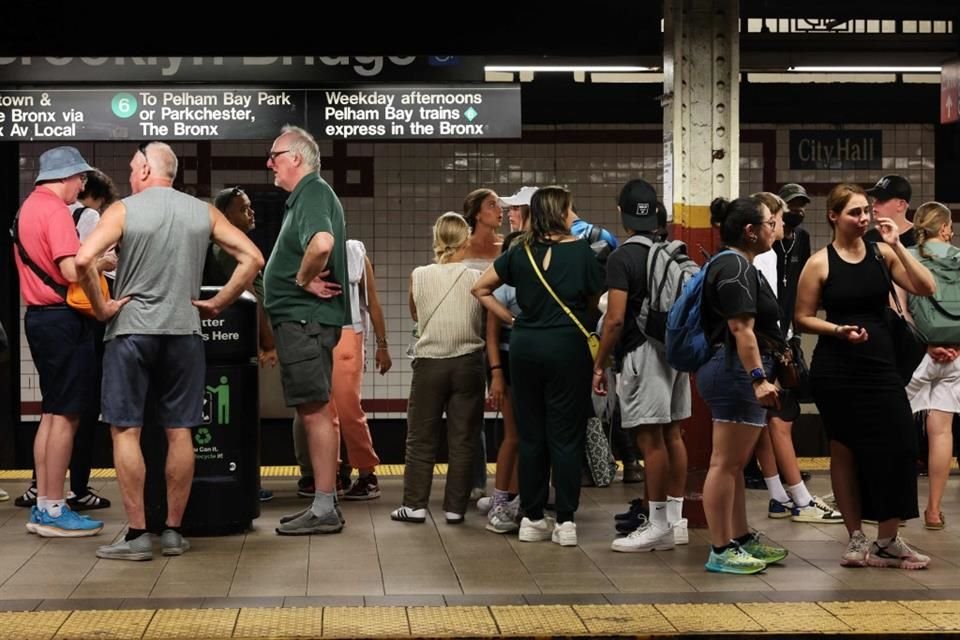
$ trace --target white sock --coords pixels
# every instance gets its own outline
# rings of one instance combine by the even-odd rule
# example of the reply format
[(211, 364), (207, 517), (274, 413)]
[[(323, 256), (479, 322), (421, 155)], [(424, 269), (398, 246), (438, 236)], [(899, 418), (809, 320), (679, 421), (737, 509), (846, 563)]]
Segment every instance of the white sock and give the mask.
[(773, 476), (763, 478), (766, 484), (771, 498), (782, 503), (789, 501), (790, 499), (778, 475)]
[(671, 496), (668, 495), (666, 504), (667, 514), (667, 522), (671, 526), (682, 519), (682, 510), (684, 498)]
[(659, 502), (655, 501), (650, 501), (649, 506), (650, 522), (653, 527), (659, 530), (665, 530), (668, 528), (667, 507), (667, 502), (663, 501)]
[(810, 505), (813, 499), (803, 481), (802, 481), (796, 485), (788, 486), (787, 491), (793, 499), (795, 506), (800, 507), (804, 507)]
[(47, 513), (52, 518), (57, 518), (62, 515), (63, 499), (52, 499), (48, 500)]
[(46, 510), (49, 502), (47, 496), (38, 496), (37, 501), (37, 506), (40, 511)]

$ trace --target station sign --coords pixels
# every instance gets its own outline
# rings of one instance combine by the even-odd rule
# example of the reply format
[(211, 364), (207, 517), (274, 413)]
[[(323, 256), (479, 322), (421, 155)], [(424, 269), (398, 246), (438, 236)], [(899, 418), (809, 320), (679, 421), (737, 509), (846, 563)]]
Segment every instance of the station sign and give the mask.
[(309, 56), (259, 56), (255, 57), (195, 56), (65, 57), (21, 56), (0, 57), (0, 83), (8, 86), (19, 85), (90, 83), (126, 83), (134, 85), (154, 83), (189, 82), (260, 84), (267, 78), (272, 83), (291, 83), (296, 86), (312, 83), (359, 83), (363, 82), (400, 83), (482, 82), (484, 78), (484, 58), (480, 56)]
[(881, 130), (813, 130), (801, 129), (789, 131), (789, 143), (790, 169), (821, 170), (882, 169), (883, 138)]
[(90, 89), (0, 90), (0, 141), (87, 141), (139, 139), (186, 140), (261, 140), (274, 138), (285, 123), (303, 127), (319, 139), (349, 140), (518, 138), (521, 134), (520, 88), (515, 85), (484, 85), (306, 89), (192, 88)]
[(946, 124), (960, 122), (960, 60), (954, 60), (942, 65), (941, 72), (940, 124)]

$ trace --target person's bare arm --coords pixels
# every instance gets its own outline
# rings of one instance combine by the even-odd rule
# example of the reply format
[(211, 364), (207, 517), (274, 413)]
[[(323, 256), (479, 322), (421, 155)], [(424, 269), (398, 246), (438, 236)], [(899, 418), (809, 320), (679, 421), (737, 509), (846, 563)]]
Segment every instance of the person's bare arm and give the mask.
[(333, 235), (327, 232), (318, 232), (313, 235), (306, 248), (295, 281), (302, 286), (320, 276), (326, 269), (329, 258), (333, 250), (335, 242)]
[(193, 305), (199, 308), (202, 318), (212, 318), (217, 316), (249, 287), (264, 264), (264, 260), (260, 251), (247, 235), (232, 225), (218, 209), (210, 205), (208, 209), (211, 221), (211, 239), (236, 260), (237, 265), (228, 281), (213, 298), (205, 300), (194, 300)]
[(481, 275), (472, 288), (471, 292), (479, 301), (484, 308), (493, 313), (499, 318), (502, 323), (512, 326), (514, 320), (512, 315), (507, 308), (494, 297), (493, 292), (504, 283), (491, 265)]
[[(116, 202), (103, 213), (98, 224), (81, 246), (75, 258), (60, 261), (59, 266), (64, 277), (70, 281), (80, 283), (90, 302), (97, 319), (105, 321), (113, 317), (130, 300), (129, 296), (116, 300), (105, 300), (100, 288), (98, 265), (99, 259), (108, 248), (113, 246), (121, 239), (125, 218), (125, 205), (121, 202)], [(72, 280), (64, 271), (65, 268), (74, 272)]]
[(612, 288), (608, 290), (607, 307), (601, 331), (600, 349), (593, 364), (593, 391), (598, 395), (607, 395), (607, 378), (604, 366), (620, 339), (624, 323), (628, 299), (628, 291)]
[(375, 361), (378, 372), (382, 375), (389, 371), (392, 366), (392, 361), (387, 340), (385, 319), (382, 307), (379, 301), (377, 288), (372, 264), (365, 255), (365, 262), (363, 282), (361, 290), (366, 292), (366, 303), (373, 328), (376, 346)]

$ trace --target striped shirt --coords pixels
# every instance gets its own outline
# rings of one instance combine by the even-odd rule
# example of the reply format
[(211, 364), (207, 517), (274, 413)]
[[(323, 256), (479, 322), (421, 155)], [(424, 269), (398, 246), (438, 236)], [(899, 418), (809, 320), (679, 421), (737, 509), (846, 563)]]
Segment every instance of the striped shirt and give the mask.
[(461, 263), (435, 264), (416, 268), (412, 274), (412, 285), (413, 299), (417, 310), (419, 337), (415, 347), (415, 358), (450, 358), (462, 356), (482, 349), (484, 345), (481, 326), (482, 308), (478, 301), (471, 293), (471, 289), (481, 274), (478, 270), (468, 268)]

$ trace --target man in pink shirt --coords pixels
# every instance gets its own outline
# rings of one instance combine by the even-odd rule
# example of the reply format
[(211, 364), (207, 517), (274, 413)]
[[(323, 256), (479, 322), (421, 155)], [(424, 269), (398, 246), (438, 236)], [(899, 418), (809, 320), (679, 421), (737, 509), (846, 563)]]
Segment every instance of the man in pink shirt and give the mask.
[(92, 321), (68, 307), (64, 299), (67, 285), (78, 280), (74, 259), (80, 244), (68, 205), (76, 200), (91, 169), (76, 148), (64, 146), (48, 150), (40, 156), (40, 169), (35, 181), (36, 187), (24, 202), (14, 223), (16, 246), (14, 253), (22, 297), (27, 307), (24, 322), (25, 333), (39, 378), (42, 400), (42, 417), (34, 442), (34, 455), (38, 489), (38, 504), (32, 508), (27, 530), (45, 537), (78, 537), (96, 535), (102, 528), (103, 522), (79, 516), (70, 509), (64, 499), (64, 482), (80, 414), (96, 401), (93, 382), (98, 374), (96, 362)]

